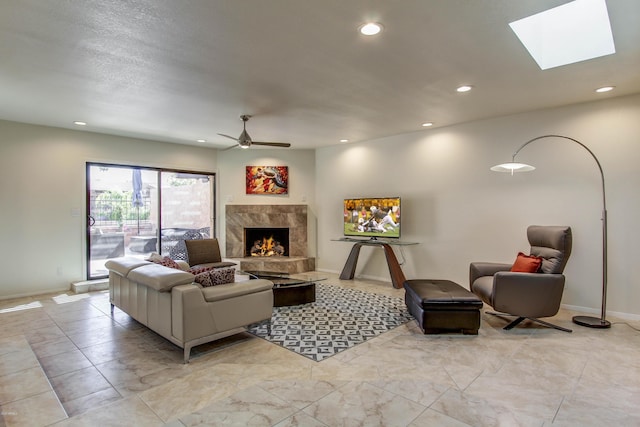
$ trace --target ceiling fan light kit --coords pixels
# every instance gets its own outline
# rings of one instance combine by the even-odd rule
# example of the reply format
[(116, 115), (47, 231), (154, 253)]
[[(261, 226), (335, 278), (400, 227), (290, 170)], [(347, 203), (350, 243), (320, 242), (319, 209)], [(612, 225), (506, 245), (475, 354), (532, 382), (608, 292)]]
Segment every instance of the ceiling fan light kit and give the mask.
[[(237, 138), (224, 134), (218, 133), (218, 135), (231, 139), (235, 140), (238, 144), (239, 147), (245, 149), (249, 148), (253, 145), (267, 146), (276, 147), (282, 147), (287, 148), (291, 146), (291, 143), (273, 142), (263, 142), (253, 141), (249, 135), (246, 130), (246, 123), (251, 117), (251, 115), (241, 115), (240, 118), (243, 122), (243, 130), (239, 137)], [(232, 146), (226, 149), (231, 149), (237, 146)]]

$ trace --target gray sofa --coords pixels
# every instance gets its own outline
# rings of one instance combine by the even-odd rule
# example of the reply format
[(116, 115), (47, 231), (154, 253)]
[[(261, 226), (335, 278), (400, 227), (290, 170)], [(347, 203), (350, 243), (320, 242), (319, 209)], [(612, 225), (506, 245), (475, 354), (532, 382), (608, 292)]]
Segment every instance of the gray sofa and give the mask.
[(105, 264), (109, 271), (109, 288), (112, 315), (115, 306), (152, 330), (178, 346), (184, 349), (184, 362), (188, 363), (192, 347), (244, 331), (247, 325), (271, 319), (273, 304), (273, 283), (267, 280), (250, 280), (208, 287), (203, 287), (193, 281), (195, 276), (188, 272), (167, 267), (132, 257), (111, 259)]

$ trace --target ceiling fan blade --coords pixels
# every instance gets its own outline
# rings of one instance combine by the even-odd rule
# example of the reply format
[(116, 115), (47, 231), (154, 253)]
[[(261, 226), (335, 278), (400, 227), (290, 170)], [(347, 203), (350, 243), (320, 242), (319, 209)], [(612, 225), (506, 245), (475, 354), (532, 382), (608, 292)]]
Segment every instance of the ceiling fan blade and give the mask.
[(239, 139), (225, 134), (218, 133), (218, 135), (231, 139), (237, 142), (238, 140)]
[(287, 148), (291, 146), (291, 144), (289, 143), (275, 142), (260, 142), (252, 141), (252, 145), (272, 146), (275, 147), (282, 147)]
[(237, 144), (230, 146), (221, 150), (222, 151), (226, 151), (239, 147), (239, 145)]

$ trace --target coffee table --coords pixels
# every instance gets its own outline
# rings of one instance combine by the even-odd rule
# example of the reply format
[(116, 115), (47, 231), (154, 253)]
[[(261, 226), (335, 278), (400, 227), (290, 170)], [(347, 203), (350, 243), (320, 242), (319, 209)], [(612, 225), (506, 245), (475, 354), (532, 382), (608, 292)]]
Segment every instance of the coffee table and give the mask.
[(318, 272), (296, 273), (288, 273), (261, 271), (245, 271), (243, 272), (255, 277), (272, 281), (274, 284), (273, 290), (274, 298), (274, 306), (277, 307), (297, 305), (315, 302), (316, 297), (315, 292), (315, 284), (328, 278)]

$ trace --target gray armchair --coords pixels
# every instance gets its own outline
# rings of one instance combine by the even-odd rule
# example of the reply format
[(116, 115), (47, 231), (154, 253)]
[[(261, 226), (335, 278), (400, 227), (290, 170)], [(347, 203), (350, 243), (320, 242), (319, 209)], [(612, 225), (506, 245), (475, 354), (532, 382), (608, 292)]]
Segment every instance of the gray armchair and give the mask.
[(526, 319), (567, 332), (572, 330), (540, 320), (540, 318), (554, 316), (558, 312), (563, 292), (565, 280), (563, 272), (572, 249), (572, 235), (571, 228), (567, 226), (533, 226), (527, 228), (528, 239), (531, 246), (531, 255), (542, 257), (542, 263), (539, 271), (534, 273), (510, 272), (512, 264), (505, 264), (482, 262), (471, 262), (469, 272), (470, 290), (477, 295), (487, 304), (501, 313), (486, 312), (498, 316), (516, 316), (515, 320), (503, 328), (509, 330)]

